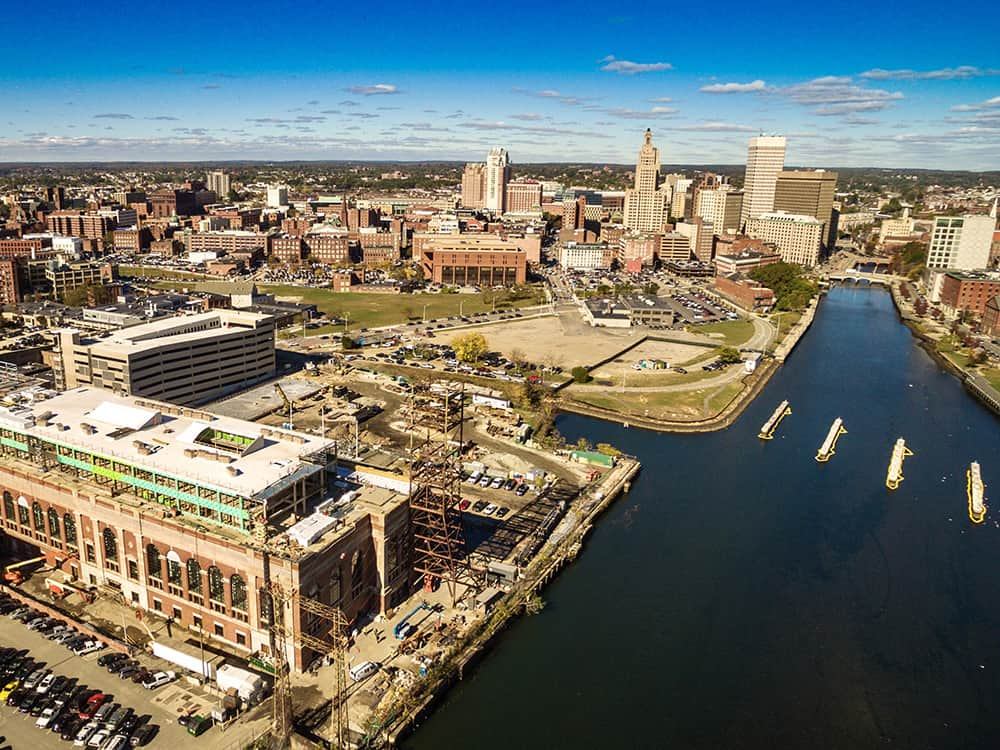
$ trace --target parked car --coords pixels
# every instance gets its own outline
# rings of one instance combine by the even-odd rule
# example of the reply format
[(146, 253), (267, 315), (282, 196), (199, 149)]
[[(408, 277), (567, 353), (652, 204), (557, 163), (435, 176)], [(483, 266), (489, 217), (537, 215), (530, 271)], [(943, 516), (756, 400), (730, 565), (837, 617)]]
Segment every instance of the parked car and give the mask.
[(88, 639), (72, 650), (76, 655), (81, 656), (98, 651), (104, 648), (104, 644), (96, 639)]
[(195, 736), (199, 736), (209, 729), (213, 725), (213, 721), (211, 717), (197, 716), (192, 716), (186, 727), (188, 734)]
[(144, 724), (136, 729), (132, 734), (130, 740), (132, 747), (142, 747), (149, 743), (156, 735), (159, 729), (158, 725), (152, 724)]
[(482, 511), (484, 515), (491, 515), (497, 510), (498, 506), (490, 502)]
[(48, 707), (43, 710), (36, 721), (35, 726), (38, 728), (48, 728), (53, 719), (62, 711), (62, 707)]
[(99, 727), (97, 723), (90, 721), (81, 726), (74, 738), (73, 746), (81, 747), (85, 746), (93, 734), (98, 731)]
[(152, 675), (152, 676), (142, 683), (143, 687), (152, 690), (169, 683), (176, 679), (176, 673), (172, 671), (160, 671)]
[(18, 680), (13, 680), (6, 683), (0, 691), (0, 701), (6, 702), (12, 693), (18, 688), (19, 684)]

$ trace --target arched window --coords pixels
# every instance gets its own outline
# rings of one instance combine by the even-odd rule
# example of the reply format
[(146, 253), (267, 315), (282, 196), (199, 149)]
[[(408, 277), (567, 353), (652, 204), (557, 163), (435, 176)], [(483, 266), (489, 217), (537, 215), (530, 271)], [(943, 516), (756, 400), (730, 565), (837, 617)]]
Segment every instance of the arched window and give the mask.
[(10, 492), (4, 490), (3, 495), (3, 501), (4, 513), (8, 521), (16, 521), (16, 514), (14, 500)]
[(71, 513), (65, 513), (63, 520), (63, 525), (67, 544), (72, 545), (77, 545), (76, 523)]
[(175, 552), (170, 552), (167, 558), (167, 573), (168, 583), (178, 587), (182, 586), (182, 570), (181, 563)]
[(60, 526), (60, 519), (59, 514), (55, 509), (50, 507), (47, 513), (48, 517), (49, 533), (53, 539), (58, 539), (61, 537)]
[(195, 559), (191, 557), (186, 564), (187, 568), (188, 590), (194, 593), (200, 593), (202, 590), (202, 585), (201, 570), (199, 562)]
[(45, 531), (45, 515), (41, 505), (36, 500), (32, 506), (32, 513), (34, 526), (35, 530), (44, 533)]
[(342, 594), (342, 577), (339, 560), (331, 571), (330, 586), (330, 599), (331, 603), (336, 604), (340, 601)]
[(247, 608), (247, 591), (245, 582), (239, 574), (235, 574), (230, 577), (231, 607), (245, 612)]
[(30, 521), (30, 509), (27, 500), (22, 496), (18, 498), (18, 512), (20, 525), (27, 527)]
[(162, 579), (161, 555), (159, 551), (154, 544), (148, 544), (146, 548), (147, 564), (148, 573), (151, 578)]
[(118, 561), (117, 537), (114, 530), (109, 527), (105, 527), (102, 533), (104, 557), (106, 561)]
[(224, 581), (221, 571), (214, 565), (208, 569), (209, 587), (209, 596), (210, 600), (221, 603), (224, 603)]

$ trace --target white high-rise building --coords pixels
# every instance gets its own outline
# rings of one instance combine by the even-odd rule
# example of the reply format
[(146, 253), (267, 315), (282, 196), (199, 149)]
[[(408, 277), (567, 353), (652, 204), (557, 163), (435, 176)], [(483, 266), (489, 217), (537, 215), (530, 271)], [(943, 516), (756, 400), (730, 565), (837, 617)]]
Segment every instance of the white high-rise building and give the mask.
[(668, 192), (659, 188), (660, 159), (658, 148), (652, 146), (652, 132), (647, 128), (644, 138), (644, 143), (640, 150), (635, 173), (634, 188), (626, 191), (624, 206), (624, 224), (627, 229), (642, 233), (661, 232), (667, 219), (668, 199)]
[(927, 268), (934, 269), (968, 270), (983, 269), (988, 266), (993, 235), (997, 219), (990, 216), (978, 215), (966, 215), (959, 217), (940, 216), (935, 218), (928, 254)]
[(269, 208), (276, 208), (288, 205), (288, 190), (287, 186), (281, 185), (275, 186), (268, 186), (266, 192), (266, 206)]
[(230, 176), (223, 171), (209, 171), (207, 175), (206, 183), (207, 189), (216, 193), (217, 198), (220, 202), (225, 200), (231, 190), (231, 183)]
[(775, 244), (783, 262), (798, 264), (807, 267), (815, 266), (819, 261), (824, 235), (824, 223), (811, 216), (774, 212), (751, 216), (747, 221), (746, 233), (749, 237), (762, 240), (766, 243)]
[(698, 190), (694, 212), (694, 216), (699, 217), (713, 225), (714, 231), (718, 234), (736, 234), (739, 230), (744, 193), (740, 191), (736, 191), (727, 183), (714, 188), (703, 188)]
[(745, 222), (750, 217), (768, 213), (774, 210), (774, 199), (778, 175), (783, 171), (787, 139), (783, 136), (758, 136), (750, 139), (745, 173), (743, 206), (741, 216), (741, 222)]
[(510, 175), (510, 169), (509, 156), (507, 150), (501, 147), (497, 147), (490, 150), (486, 164), (485, 191), (485, 209), (502, 214), (505, 210), (506, 190)]

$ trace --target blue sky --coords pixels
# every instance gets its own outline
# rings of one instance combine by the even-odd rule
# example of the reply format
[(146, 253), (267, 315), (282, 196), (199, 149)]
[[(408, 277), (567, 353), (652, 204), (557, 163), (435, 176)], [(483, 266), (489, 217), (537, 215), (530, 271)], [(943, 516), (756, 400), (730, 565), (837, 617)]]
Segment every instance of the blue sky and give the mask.
[(0, 48), (0, 162), (29, 160), (414, 159), (482, 160), (491, 145), (506, 145), (514, 161), (634, 161), (644, 128), (651, 127), (665, 163), (741, 163), (749, 136), (761, 131), (787, 134), (789, 164), (807, 166), (862, 166), (1000, 169), (1000, 54), (989, 12), (948, 17), (939, 3), (915, 0), (903, 8), (890, 3), (608, 3), (571, 2), (483, 4), (437, 2), (359, 4), (266, 2), (216, 2), (169, 15), (157, 5), (58, 1), (34, 6)]

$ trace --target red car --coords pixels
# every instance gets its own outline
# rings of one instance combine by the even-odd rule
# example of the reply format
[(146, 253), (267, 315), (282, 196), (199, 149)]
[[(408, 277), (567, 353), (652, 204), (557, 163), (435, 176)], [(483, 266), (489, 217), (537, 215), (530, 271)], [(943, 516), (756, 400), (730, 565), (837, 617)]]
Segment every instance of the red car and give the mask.
[(468, 509), (470, 505), (470, 501), (467, 499), (463, 499), (459, 504), (459, 510), (464, 511)]
[(79, 711), (79, 719), (90, 720), (100, 707), (108, 700), (108, 696), (99, 692), (91, 696), (83, 707)]

